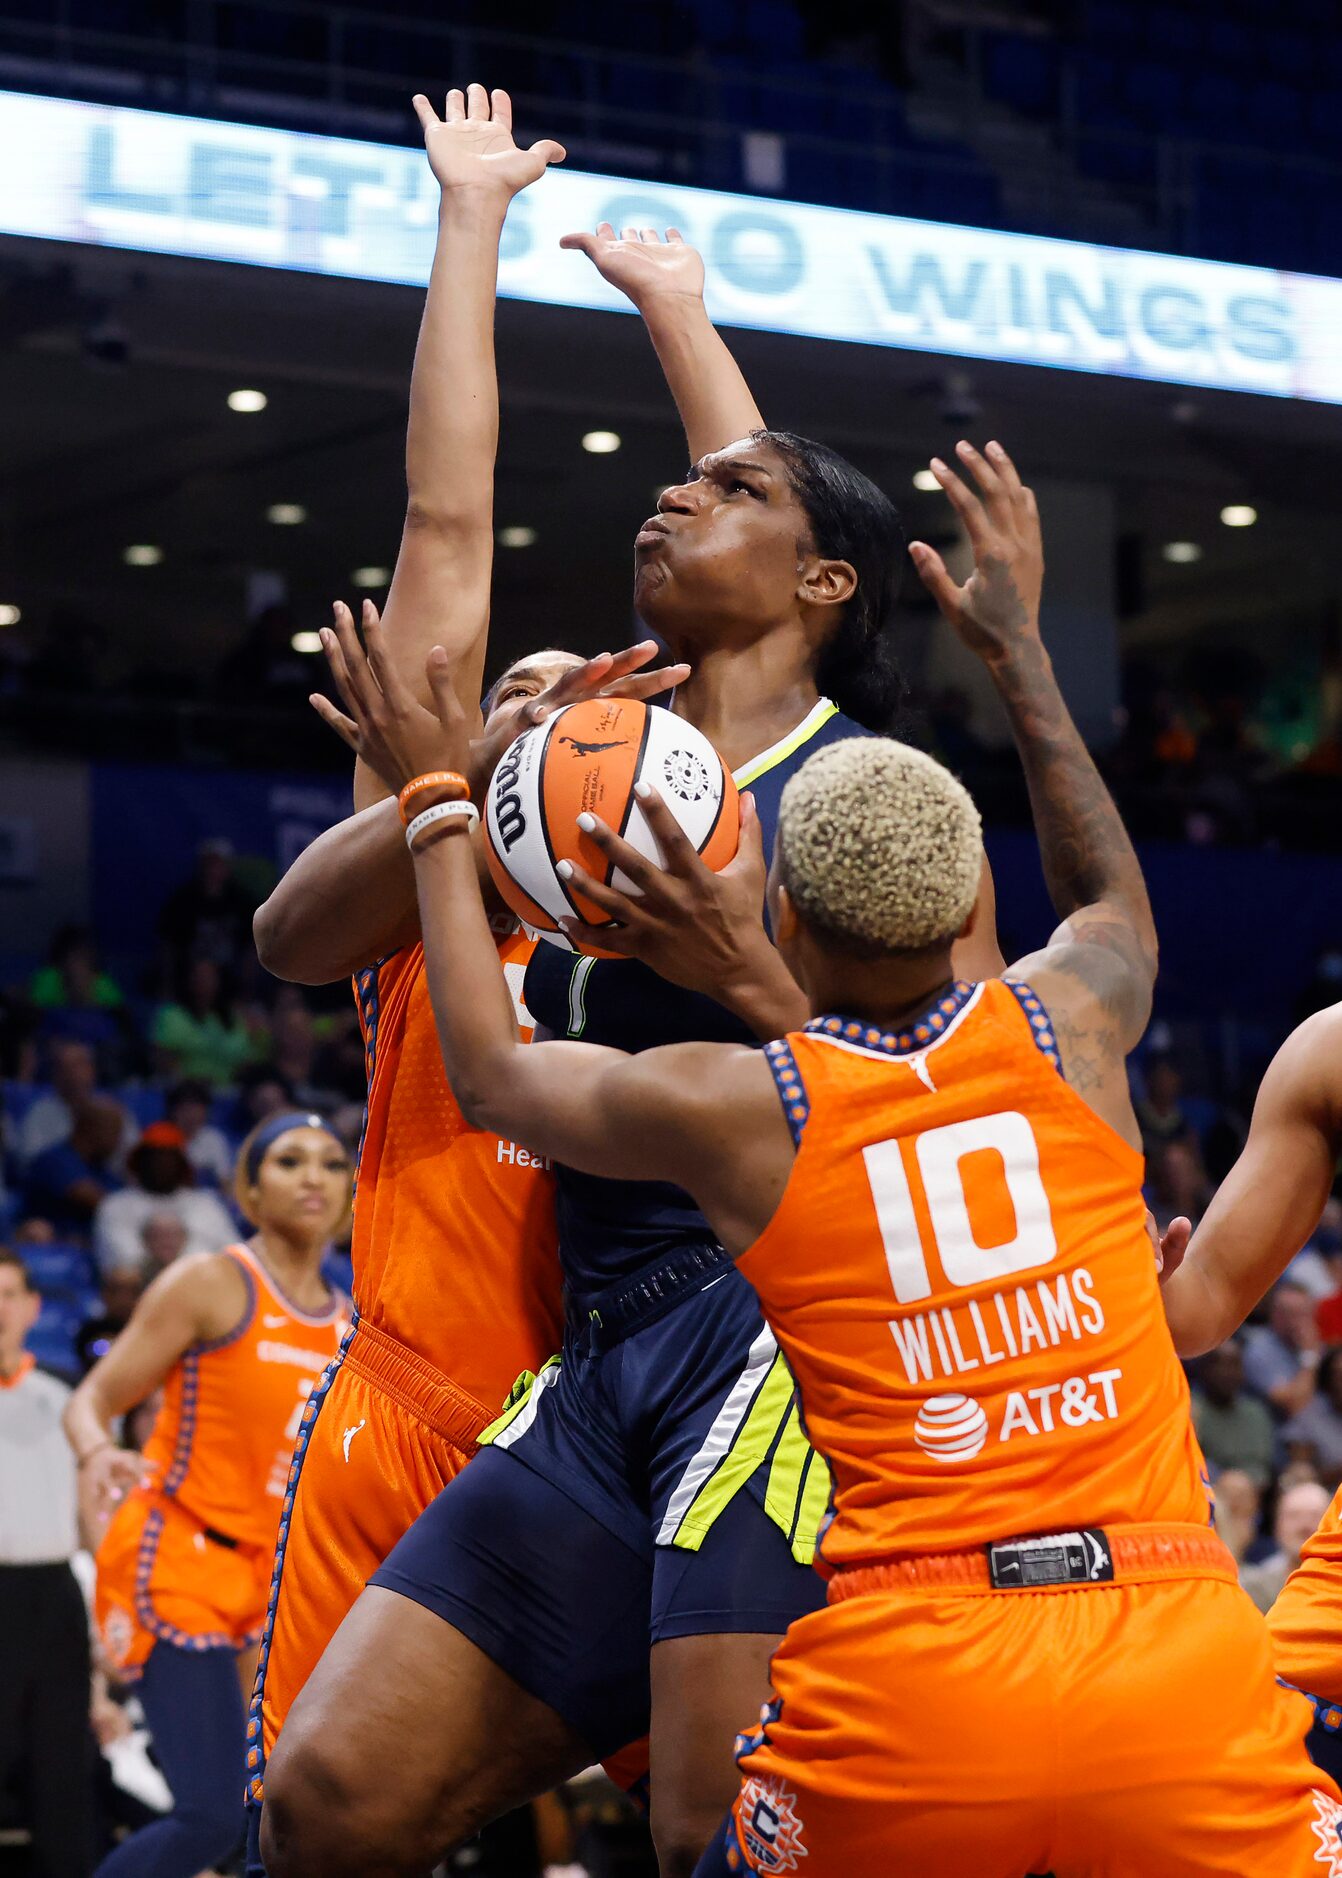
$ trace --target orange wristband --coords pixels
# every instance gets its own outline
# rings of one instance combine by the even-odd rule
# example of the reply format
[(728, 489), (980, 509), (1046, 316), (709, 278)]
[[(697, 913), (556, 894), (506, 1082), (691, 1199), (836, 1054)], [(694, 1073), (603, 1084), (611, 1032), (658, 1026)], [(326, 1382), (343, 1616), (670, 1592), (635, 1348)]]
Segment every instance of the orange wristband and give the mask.
[(439, 771), (425, 773), (409, 781), (399, 792), (398, 803), (403, 826), (408, 825), (409, 819), (408, 808), (418, 796), (431, 789), (442, 789), (445, 800), (469, 800), (470, 788), (467, 779), (458, 772)]

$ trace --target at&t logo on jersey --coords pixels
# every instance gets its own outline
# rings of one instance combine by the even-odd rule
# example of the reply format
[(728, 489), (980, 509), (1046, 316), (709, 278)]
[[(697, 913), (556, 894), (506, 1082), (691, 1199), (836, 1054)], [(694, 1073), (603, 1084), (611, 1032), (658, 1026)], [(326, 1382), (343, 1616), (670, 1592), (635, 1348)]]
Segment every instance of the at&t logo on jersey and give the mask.
[(744, 1782), (736, 1807), (738, 1828), (747, 1857), (753, 1869), (766, 1873), (787, 1873), (797, 1870), (801, 1860), (808, 1855), (803, 1840), (803, 1826), (797, 1812), (797, 1796), (779, 1779), (762, 1776), (750, 1776)]
[[(1113, 1420), (1119, 1415), (1116, 1388), (1123, 1371), (1113, 1368), (1006, 1393), (996, 1439), (1002, 1444), (1020, 1436), (1038, 1436)], [(914, 1422), (913, 1439), (920, 1450), (935, 1460), (950, 1464), (975, 1458), (986, 1446), (992, 1427), (984, 1406), (963, 1393), (931, 1397), (923, 1403)]]

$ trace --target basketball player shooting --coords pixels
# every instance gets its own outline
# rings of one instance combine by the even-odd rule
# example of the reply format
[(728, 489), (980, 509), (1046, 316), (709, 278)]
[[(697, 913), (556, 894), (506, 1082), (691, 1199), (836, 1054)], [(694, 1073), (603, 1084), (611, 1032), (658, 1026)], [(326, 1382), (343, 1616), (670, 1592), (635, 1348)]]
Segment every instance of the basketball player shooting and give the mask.
[[(594, 1175), (671, 1180), (689, 1189), (754, 1288), (797, 1379), (808, 1429), (836, 1478), (829, 1606), (795, 1623), (773, 1661), (775, 1698), (740, 1749), (741, 1795), (699, 1873), (788, 1872), (935, 1871), (944, 1878), (1128, 1873), (1342, 1875), (1337, 1789), (1314, 1772), (1302, 1747), (1310, 1706), (1274, 1682), (1265, 1626), (1236, 1587), (1234, 1563), (1211, 1529), (1185, 1382), (1165, 1329), (1141, 1192), (1143, 1165), (1123, 1065), (1148, 1016), (1157, 949), (1145, 884), (1118, 814), (1065, 708), (1038, 632), (1042, 557), (1035, 501), (1002, 448), (958, 446), (963, 471), (932, 463), (974, 546), (975, 570), (961, 588), (927, 545), (911, 551), (943, 614), (992, 675), (1024, 763), (1058, 932), (998, 982), (956, 982), (950, 948), (972, 922), (980, 852), (979, 819), (965, 790), (930, 757), (884, 741), (838, 742), (807, 762), (783, 792), (770, 886), (773, 931), (814, 1015), (805, 1028), (765, 1048), (683, 1044), (632, 1055), (574, 1042), (521, 1049), (474, 876), (469, 809), (459, 802), (412, 837), (430, 988), (448, 1076), (467, 1117)], [(436, 652), (427, 667), (437, 715), (415, 702), (386, 663), (375, 626), (365, 653), (344, 630), (339, 666), (361, 755), (396, 789), (465, 763), (465, 722)]]

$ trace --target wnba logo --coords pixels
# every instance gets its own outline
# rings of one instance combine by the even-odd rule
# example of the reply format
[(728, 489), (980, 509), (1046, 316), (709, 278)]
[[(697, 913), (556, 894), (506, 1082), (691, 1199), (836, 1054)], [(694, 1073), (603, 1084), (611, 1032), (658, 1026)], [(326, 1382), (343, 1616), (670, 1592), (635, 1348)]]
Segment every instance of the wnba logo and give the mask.
[(987, 1439), (988, 1423), (984, 1408), (973, 1399), (961, 1394), (933, 1397), (923, 1404), (914, 1423), (914, 1440), (920, 1449), (938, 1461), (955, 1462), (974, 1457), (983, 1449)]

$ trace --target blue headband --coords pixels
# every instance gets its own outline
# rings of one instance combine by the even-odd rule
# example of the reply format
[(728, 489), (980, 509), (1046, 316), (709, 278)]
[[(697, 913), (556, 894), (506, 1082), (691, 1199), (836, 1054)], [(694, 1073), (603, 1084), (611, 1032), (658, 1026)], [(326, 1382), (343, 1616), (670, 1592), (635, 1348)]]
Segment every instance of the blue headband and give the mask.
[(250, 1143), (245, 1164), (245, 1171), (249, 1185), (254, 1185), (263, 1158), (275, 1141), (288, 1132), (303, 1127), (319, 1129), (326, 1133), (345, 1151), (345, 1144), (328, 1121), (316, 1113), (294, 1112), (282, 1113), (273, 1117), (261, 1126)]

